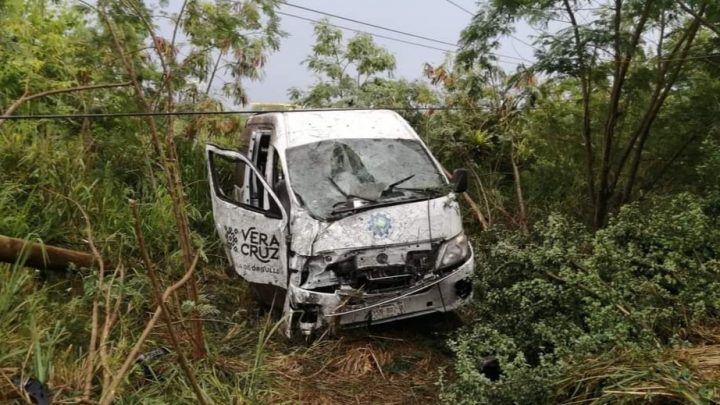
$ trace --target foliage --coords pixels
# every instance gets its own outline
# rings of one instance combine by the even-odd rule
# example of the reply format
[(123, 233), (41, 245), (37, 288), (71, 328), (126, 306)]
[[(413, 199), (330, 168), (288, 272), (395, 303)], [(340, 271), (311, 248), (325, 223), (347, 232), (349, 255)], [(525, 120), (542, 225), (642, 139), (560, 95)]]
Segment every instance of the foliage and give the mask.
[[(610, 396), (605, 389), (617, 383), (626, 388), (639, 381), (623, 385), (621, 371), (593, 380), (569, 379), (567, 386), (558, 384), (564, 377), (580, 373), (590, 358), (613, 352), (632, 352), (618, 367), (647, 367), (662, 356), (659, 348), (689, 344), (695, 328), (716, 323), (720, 312), (720, 235), (717, 216), (710, 211), (713, 203), (685, 194), (672, 197), (660, 197), (624, 207), (605, 229), (593, 234), (581, 226), (561, 216), (553, 215), (527, 235), (504, 231), (488, 232), (476, 245), (476, 279), (478, 295), (474, 303), (472, 324), (453, 341), (452, 346), (458, 357), (456, 368), (459, 379), (445, 386), (444, 397), (447, 401), (494, 403), (552, 402), (603, 397), (620, 400), (624, 395)], [(483, 357), (496, 354), (504, 371), (499, 381), (492, 382), (478, 369)], [(708, 401), (720, 394), (716, 384), (690, 372), (687, 379), (704, 387), (697, 394)]]
[[(574, 192), (574, 199), (586, 207), (588, 220), (596, 228), (604, 227), (609, 212), (651, 190), (657, 190), (683, 157), (693, 156), (702, 139), (714, 135), (707, 131), (709, 120), (713, 120), (704, 108), (716, 109), (716, 104), (706, 104), (686, 93), (687, 89), (717, 84), (716, 66), (710, 67), (716, 57), (718, 31), (714, 25), (719, 15), (717, 3), (702, 0), (685, 2), (645, 1), (598, 2), (561, 0), (557, 1), (492, 1), (482, 6), (461, 37), (462, 48), (457, 57), (458, 64), (469, 70), (485, 69), (494, 57), (492, 53), (499, 45), (499, 39), (511, 35), (521, 21), (525, 21), (540, 32), (534, 43), (537, 61), (529, 69), (549, 75), (548, 85), (556, 88), (558, 82), (566, 90), (559, 95), (565, 112), (573, 112), (573, 120), (564, 122), (562, 137), (572, 163), (573, 180), (580, 186)], [(538, 120), (537, 133), (550, 139), (558, 137), (558, 128)], [(676, 121), (679, 110), (685, 119)], [(708, 75), (715, 77), (708, 83)]]
[(426, 66), (425, 72), (433, 84), (440, 86), (444, 102), (450, 109), (433, 113), (426, 120), (426, 141), (442, 162), (451, 167), (464, 167), (470, 170), (475, 187), (470, 191), (484, 203), (484, 212), (490, 227), (497, 223), (509, 223), (522, 229), (527, 226), (525, 187), (521, 172), (532, 163), (534, 156), (533, 145), (534, 141), (528, 120), (529, 112), (534, 109), (539, 99), (537, 81), (532, 71), (520, 69), (515, 74), (507, 74), (494, 68), (482, 73), (446, 63), (436, 67)]
[[(87, 24), (83, 24), (83, 14), (70, 7), (59, 7), (41, 2), (28, 2), (9, 0), (0, 4), (0, 47), (4, 50), (0, 55), (0, 106), (7, 107), (24, 94), (33, 94), (43, 91), (71, 86), (76, 83), (88, 84), (92, 79), (103, 77), (97, 59), (90, 56), (95, 52), (85, 46), (91, 37)], [(55, 98), (52, 103), (55, 112), (69, 112), (68, 104), (61, 98)], [(72, 103), (70, 107), (78, 107), (78, 103)]]
[(315, 42), (312, 52), (304, 62), (310, 71), (317, 76), (318, 82), (306, 91), (293, 87), (289, 92), (291, 100), (304, 106), (315, 107), (413, 107), (433, 104), (436, 100), (432, 91), (420, 81), (393, 80), (392, 75), (396, 65), (395, 57), (387, 50), (377, 45), (369, 34), (359, 34), (344, 42), (342, 30), (331, 27), (326, 21), (315, 25)]

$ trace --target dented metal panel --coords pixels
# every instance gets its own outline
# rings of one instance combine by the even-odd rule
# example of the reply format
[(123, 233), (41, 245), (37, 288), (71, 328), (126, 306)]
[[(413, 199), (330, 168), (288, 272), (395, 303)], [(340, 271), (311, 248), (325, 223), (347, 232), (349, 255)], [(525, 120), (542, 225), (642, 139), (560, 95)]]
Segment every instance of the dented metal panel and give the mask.
[(324, 326), (364, 324), (376, 324), (436, 312), (449, 312), (472, 299), (472, 293), (460, 294), (456, 287), (459, 282), (466, 280), (472, 275), (474, 264), (472, 257), (455, 271), (398, 293), (374, 294), (368, 294), (357, 291), (337, 291), (333, 293), (324, 293), (308, 290), (295, 286), (290, 286), (289, 293), (289, 299), (292, 304), (310, 303), (318, 305), (321, 313), (317, 322), (319, 327)]
[(356, 111), (326, 111), (318, 112), (286, 113), (282, 116), (286, 126), (286, 148), (331, 139), (377, 138), (394, 139), (416, 139), (414, 132), (409, 126), (397, 113), (387, 110), (373, 110), (365, 111), (360, 110)]
[(458, 203), (447, 196), (435, 199), (415, 202), (379, 208), (359, 213), (330, 223), (321, 229), (314, 238), (313, 249), (316, 253), (337, 250), (408, 243), (438, 239), (444, 240), (454, 236), (462, 231), (462, 226)]

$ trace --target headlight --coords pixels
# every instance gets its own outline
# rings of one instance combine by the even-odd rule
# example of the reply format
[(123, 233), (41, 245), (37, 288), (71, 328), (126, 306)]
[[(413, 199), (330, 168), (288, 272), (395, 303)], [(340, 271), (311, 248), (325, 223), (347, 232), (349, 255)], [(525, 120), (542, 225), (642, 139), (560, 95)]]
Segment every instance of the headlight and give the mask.
[(453, 266), (463, 262), (470, 256), (470, 249), (467, 237), (462, 231), (460, 234), (450, 240), (446, 241), (440, 248), (436, 268), (441, 269)]

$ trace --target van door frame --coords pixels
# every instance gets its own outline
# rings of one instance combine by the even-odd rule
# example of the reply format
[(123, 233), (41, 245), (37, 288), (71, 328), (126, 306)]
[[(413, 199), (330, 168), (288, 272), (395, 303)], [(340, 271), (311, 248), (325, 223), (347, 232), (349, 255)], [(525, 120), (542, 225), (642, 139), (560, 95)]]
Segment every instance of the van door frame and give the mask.
[[(235, 150), (223, 148), (212, 144), (206, 144), (206, 154), (209, 180), (211, 184), (212, 202), (216, 228), (226, 246), (226, 252), (236, 271), (249, 282), (274, 285), (286, 289), (289, 270), (287, 261), (289, 248), (287, 241), (287, 237), (289, 230), (289, 215), (285, 210), (264, 176), (257, 176), (260, 184), (270, 199), (275, 200), (279, 212), (279, 216), (269, 209), (256, 207), (244, 201), (234, 201), (224, 196), (214, 178), (215, 170), (212, 155), (218, 155), (237, 160), (248, 167), (244, 170), (260, 174), (260, 173), (253, 163), (246, 155)], [(257, 228), (251, 227), (241, 232), (239, 229), (243, 224), (228, 221), (230, 217), (250, 219), (251, 222), (279, 221), (276, 229), (264, 229), (258, 226), (257, 231), (277, 232), (279, 245), (279, 272), (274, 274), (286, 273), (281, 282), (277, 277), (269, 276), (265, 277), (253, 271), (248, 270), (249, 266), (241, 264), (249, 260), (246, 253), (243, 259), (237, 250), (233, 251), (227, 250), (230, 244), (237, 245), (236, 237)], [(233, 239), (228, 236), (230, 231), (234, 235)], [(268, 240), (266, 236), (259, 241)]]

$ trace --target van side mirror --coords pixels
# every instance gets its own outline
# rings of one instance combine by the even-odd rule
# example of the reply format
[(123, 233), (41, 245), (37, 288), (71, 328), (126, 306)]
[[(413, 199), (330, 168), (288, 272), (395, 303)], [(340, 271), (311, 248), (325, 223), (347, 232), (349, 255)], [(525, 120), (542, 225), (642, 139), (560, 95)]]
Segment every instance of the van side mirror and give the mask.
[(453, 191), (457, 193), (463, 193), (467, 191), (468, 186), (467, 173), (466, 169), (461, 168), (459, 169), (455, 169), (452, 176)]

